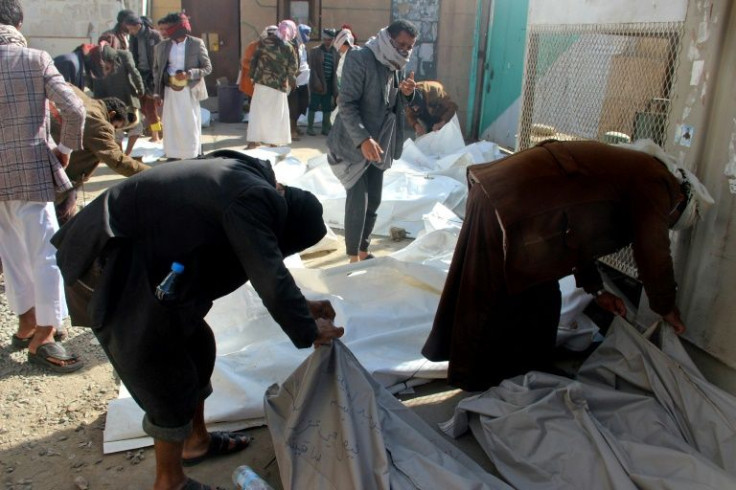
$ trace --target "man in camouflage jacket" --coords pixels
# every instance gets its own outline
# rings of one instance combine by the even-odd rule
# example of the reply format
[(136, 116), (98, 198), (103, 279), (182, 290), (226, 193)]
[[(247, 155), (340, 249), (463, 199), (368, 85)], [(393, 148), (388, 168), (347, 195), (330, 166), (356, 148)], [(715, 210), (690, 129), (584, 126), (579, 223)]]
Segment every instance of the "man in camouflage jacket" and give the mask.
[(275, 35), (270, 35), (260, 41), (250, 65), (250, 75), (253, 80), (254, 84), (260, 84), (284, 92), (288, 94), (296, 85), (296, 77), (298, 70), (298, 60), (297, 55), (291, 44), (283, 41)]
[(250, 73), (254, 86), (254, 93), (251, 101), (248, 127), (246, 136), (249, 143), (249, 148), (256, 146), (259, 142), (273, 146), (283, 146), (291, 143), (291, 133), (288, 106), (288, 93), (296, 88), (296, 76), (298, 72), (299, 62), (297, 54), (290, 42), (282, 39), (275, 33), (271, 32), (259, 42), (250, 64)]

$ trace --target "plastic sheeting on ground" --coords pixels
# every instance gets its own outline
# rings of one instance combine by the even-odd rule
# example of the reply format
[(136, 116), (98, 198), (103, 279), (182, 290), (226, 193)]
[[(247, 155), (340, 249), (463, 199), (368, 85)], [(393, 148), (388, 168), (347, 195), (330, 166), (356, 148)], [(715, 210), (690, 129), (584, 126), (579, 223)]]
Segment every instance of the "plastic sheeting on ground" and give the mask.
[[(330, 299), (337, 313), (336, 323), (345, 327), (344, 341), (367, 369), (384, 386), (404, 386), (405, 382), (418, 379), (440, 379), (446, 377), (446, 363), (433, 363), (423, 357), (420, 351), (431, 327), (444, 275), (435, 269), (417, 264), (403, 262), (384, 257), (369, 261), (322, 270), (316, 270), (291, 267), (291, 271), (304, 294), (311, 299)], [(235, 423), (226, 427), (247, 427), (263, 417), (263, 394), (271, 384), (282, 381), (311, 353), (311, 349), (298, 350), (273, 320), (250, 285), (246, 284), (235, 292), (217, 301), (206, 319), (215, 333), (218, 355), (212, 380), (214, 392), (206, 402), (206, 419), (208, 423)], [(142, 412), (121, 386), (120, 397), (110, 403), (104, 437), (104, 453), (120, 451), (152, 444), (141, 430)], [(392, 284), (392, 294), (386, 295), (386, 284)]]
[(275, 385), (269, 388), (265, 398), (266, 416), (279, 466), (280, 476), (285, 489), (372, 489), (379, 490), (428, 489), (511, 489), (505, 483), (483, 469), (393, 396), (368, 373), (341, 341), (335, 341), (331, 347), (321, 347), (311, 354), (281, 386)]
[[(163, 148), (163, 142), (152, 142), (146, 138), (139, 138), (136, 142), (134, 148), (131, 152), (131, 157), (139, 157), (145, 163), (152, 163), (157, 161), (161, 158), (165, 158), (165, 152)], [(122, 144), (124, 149), (127, 144), (127, 137)]]
[[(415, 141), (405, 140), (402, 159), (394, 161), (392, 168), (385, 172), (382, 198), (374, 231), (378, 235), (389, 236), (391, 227), (404, 228), (413, 239), (423, 227), (423, 215), (429, 213), (437, 202), (463, 217), (467, 192), (465, 170), (468, 165), (492, 161), (503, 156), (496, 144), (483, 141), (466, 146), (456, 117), (439, 131), (428, 133)], [(297, 186), (315, 194), (323, 205), (325, 221), (333, 228), (344, 229), (345, 190), (330, 169), (326, 155), (322, 155), (309, 161), (306, 166), (299, 167), (294, 161), (276, 163), (274, 170), (283, 184)]]
[[(457, 215), (438, 203), (425, 217), (422, 236), (389, 258), (380, 256), (374, 260), (322, 270), (303, 269), (298, 258), (291, 257), (286, 261), (299, 286), (309, 299), (325, 298), (331, 300), (338, 314), (336, 322), (347, 330), (343, 340), (380, 383), (396, 391), (402, 386), (426, 379), (446, 378), (446, 363), (431, 363), (419, 352), (429, 332), (451, 260), (461, 222)], [(212, 380), (214, 392), (207, 402), (206, 420), (213, 429), (228, 430), (262, 424), (263, 413), (262, 395), (271, 384), (285, 379), (309, 354), (309, 349), (297, 350), (268, 314), (254, 290), (247, 284), (230, 295), (217, 300), (206, 319), (215, 332), (218, 355)], [(104, 452), (109, 453), (150, 445), (151, 441), (141, 430), (142, 413), (122, 385), (119, 398), (110, 402), (104, 436)], [(386, 294), (386, 284), (391, 284), (391, 294)]]
[(667, 489), (676, 490), (736, 488), (736, 399), (706, 381), (694, 366), (669, 327), (662, 329), (662, 349), (649, 342), (623, 320), (617, 319), (605, 341), (582, 366), (577, 381), (537, 372), (510, 379), (484, 393), (461, 401), (454, 417), (442, 426), (449, 435), (457, 436), (470, 429), (504, 478), (518, 489)]
[(559, 281), (562, 300), (561, 312), (557, 335), (557, 346), (562, 346), (573, 351), (584, 351), (596, 340), (600, 338), (598, 335), (599, 329), (595, 323), (584, 312), (587, 306), (593, 301), (594, 297), (576, 286), (575, 277), (571, 275), (563, 278)]

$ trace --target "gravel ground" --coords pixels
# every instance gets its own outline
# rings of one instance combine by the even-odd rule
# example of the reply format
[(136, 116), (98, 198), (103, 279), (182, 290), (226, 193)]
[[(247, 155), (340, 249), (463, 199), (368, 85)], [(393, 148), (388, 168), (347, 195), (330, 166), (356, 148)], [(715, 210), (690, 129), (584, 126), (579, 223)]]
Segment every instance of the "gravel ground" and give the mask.
[[(85, 366), (75, 373), (64, 375), (46, 372), (41, 368), (27, 363), (27, 350), (17, 351), (10, 344), (11, 335), (17, 331), (17, 317), (9, 310), (5, 294), (4, 277), (0, 274), (0, 486), (6, 490), (52, 490), (145, 488), (153, 473), (154, 456), (151, 448), (102, 456), (102, 445), (108, 402), (117, 397), (119, 383), (112, 368), (92, 332), (87, 328), (67, 326), (70, 335), (64, 342), (64, 346), (84, 359)], [(337, 250), (304, 258), (305, 266), (312, 268), (325, 268), (347, 263), (341, 238)], [(377, 256), (386, 255), (407, 245), (409, 240), (395, 242), (387, 238), (376, 238), (371, 250)], [(266, 432), (259, 437), (269, 438)]]
[[(4, 279), (0, 272), (0, 489), (11, 490), (137, 489), (150, 487), (154, 470), (154, 456), (151, 448), (102, 456), (102, 444), (108, 403), (118, 395), (118, 381), (104, 353), (89, 328), (68, 327), (69, 335), (63, 346), (81, 357), (86, 364), (80, 371), (66, 375), (53, 374), (27, 363), (27, 350), (17, 351), (10, 345), (11, 335), (17, 331), (17, 317), (9, 310), (5, 296)], [(245, 124), (220, 124), (203, 130), (205, 153), (219, 148), (243, 148)], [(229, 471), (240, 463), (234, 455), (221, 462), (186, 471), (191, 476), (212, 484), (224, 485), (230, 481)], [(84, 198), (90, 200), (111, 185), (123, 179), (102, 165), (87, 185)], [(342, 240), (334, 252), (315, 255), (304, 260), (306, 267), (324, 268), (347, 263)], [(302, 142), (293, 145), (293, 155), (304, 161), (325, 151), (324, 137), (304, 137)], [(370, 249), (376, 255), (386, 255), (407, 245), (410, 241), (394, 242), (387, 238), (377, 238)], [(254, 458), (265, 458), (264, 467), (273, 456), (272, 449), (261, 455), (252, 454)], [(270, 438), (264, 427), (258, 436), (267, 444)], [(268, 472), (277, 472), (276, 465), (269, 465)], [(280, 488), (277, 474), (272, 484)], [(215, 97), (208, 102), (216, 105)], [(260, 468), (254, 459), (253, 467)]]
[(0, 472), (4, 489), (56, 489), (115, 488), (102, 483), (117, 480), (130, 465), (139, 463), (145, 456), (147, 450), (105, 458), (104, 463), (101, 448), (107, 403), (117, 396), (117, 384), (111, 367), (98, 343), (89, 329), (69, 327), (69, 338), (63, 343), (67, 348), (81, 356), (87, 365), (74, 375), (60, 375), (48, 373), (41, 368), (27, 364), (27, 350), (17, 351), (10, 344), (11, 335), (17, 330), (17, 317), (9, 310), (5, 296), (4, 279), (0, 276), (0, 410)]

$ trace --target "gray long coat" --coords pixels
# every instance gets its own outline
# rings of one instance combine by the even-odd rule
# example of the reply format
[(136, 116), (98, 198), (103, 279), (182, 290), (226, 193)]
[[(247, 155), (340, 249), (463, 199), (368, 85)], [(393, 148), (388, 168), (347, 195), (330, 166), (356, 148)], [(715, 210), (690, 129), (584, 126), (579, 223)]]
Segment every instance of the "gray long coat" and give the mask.
[[(407, 100), (398, 89), (399, 73), (391, 70), (377, 60), (369, 48), (359, 48), (348, 52), (344, 64), (338, 101), (339, 111), (327, 140), (332, 170), (347, 188), (351, 187), (360, 176), (368, 165), (360, 149), (360, 144), (370, 136), (380, 144), (387, 158), (382, 162), (372, 162), (378, 167), (384, 170), (391, 166), (392, 160), (400, 157), (403, 146), (403, 138), (404, 110)], [(390, 97), (392, 93), (396, 93), (396, 105), (391, 109)]]

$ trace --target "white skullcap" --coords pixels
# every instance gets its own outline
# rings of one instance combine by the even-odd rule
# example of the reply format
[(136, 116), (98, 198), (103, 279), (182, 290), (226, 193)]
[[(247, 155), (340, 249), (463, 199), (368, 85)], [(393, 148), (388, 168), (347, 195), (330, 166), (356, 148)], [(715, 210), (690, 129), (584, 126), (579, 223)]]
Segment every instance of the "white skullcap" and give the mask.
[(270, 34), (275, 34), (278, 30), (278, 26), (274, 25), (270, 25), (265, 28), (260, 35), (260, 38), (263, 39), (267, 38)]

